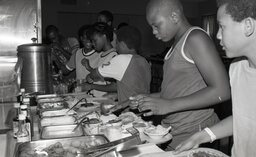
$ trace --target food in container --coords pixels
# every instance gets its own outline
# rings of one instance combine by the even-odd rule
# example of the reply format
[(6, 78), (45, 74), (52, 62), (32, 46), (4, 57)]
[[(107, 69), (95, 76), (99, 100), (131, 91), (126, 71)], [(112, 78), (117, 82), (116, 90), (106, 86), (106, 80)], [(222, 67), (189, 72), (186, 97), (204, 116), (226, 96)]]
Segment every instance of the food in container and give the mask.
[[(58, 139), (44, 140), (34, 141), (26, 143), (21, 144), (16, 146), (15, 157), (32, 157), (39, 156), (60, 157), (68, 157), (72, 156), (77, 157), (81, 157), (93, 155), (95, 153), (99, 153), (99, 151), (92, 152), (91, 154), (83, 154), (84, 151), (89, 148), (94, 146), (98, 146), (109, 142), (105, 136), (101, 135), (96, 135), (94, 136), (87, 136), (68, 138)], [(115, 157), (117, 156), (115, 151), (111, 151), (104, 156), (106, 157)]]
[(64, 98), (60, 97), (53, 97), (51, 98), (47, 98), (37, 99), (37, 103), (46, 103), (59, 102), (64, 101)]
[(46, 117), (41, 119), (40, 122), (40, 126), (42, 127), (47, 126), (62, 125), (75, 124), (76, 122), (76, 121), (75, 117), (71, 116), (60, 116), (58, 117)]
[(76, 125), (62, 125), (60, 126), (47, 126), (42, 128), (41, 134), (41, 138), (44, 139), (50, 139), (59, 138), (72, 137), (83, 136), (84, 134), (83, 130), (81, 126), (78, 126), (78, 128), (74, 130), (74, 127), (75, 129)]
[(117, 116), (113, 114), (110, 114), (106, 115), (101, 115), (100, 118), (103, 123), (106, 123), (112, 120), (114, 120), (118, 117)]
[(59, 109), (61, 110), (57, 110), (43, 111), (41, 113), (41, 117), (50, 117), (59, 116), (70, 115), (74, 115), (76, 112), (73, 110), (67, 111), (70, 109)]
[(123, 114), (119, 115), (118, 119), (121, 120), (123, 125), (125, 125), (129, 123), (131, 123), (138, 119), (138, 117), (132, 112), (124, 112), (126, 113), (121, 113)]
[[(102, 126), (100, 126), (99, 131), (100, 134), (104, 134), (110, 141), (120, 140), (118, 139), (124, 138), (125, 135), (122, 132), (122, 128), (120, 126), (104, 125)], [(128, 136), (130, 136), (129, 134)]]
[(39, 110), (42, 110), (40, 111), (45, 110), (43, 111), (48, 110), (56, 110), (61, 109), (68, 108), (68, 104), (65, 102), (49, 102), (45, 103), (42, 103), (38, 104)]
[(90, 119), (84, 123), (85, 128), (85, 132), (89, 135), (92, 135), (99, 134), (99, 130), (100, 126), (102, 123), (99, 119), (95, 118), (91, 118), (93, 119)]

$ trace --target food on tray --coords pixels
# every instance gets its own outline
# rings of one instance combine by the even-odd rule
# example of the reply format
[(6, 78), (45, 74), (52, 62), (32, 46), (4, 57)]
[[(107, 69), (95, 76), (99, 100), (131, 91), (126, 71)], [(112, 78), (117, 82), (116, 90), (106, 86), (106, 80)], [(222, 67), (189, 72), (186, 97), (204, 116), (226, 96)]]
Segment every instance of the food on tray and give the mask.
[(68, 106), (68, 104), (64, 102), (47, 102), (49, 103), (45, 103), (39, 104), (41, 109), (49, 110), (52, 109), (56, 109), (67, 108)]
[(138, 117), (132, 112), (128, 112), (124, 113), (121, 113), (123, 114), (119, 115), (118, 119), (121, 120), (123, 125), (127, 125), (126, 124), (134, 122)]
[(72, 116), (61, 116), (57, 117), (50, 117), (42, 118), (40, 122), (41, 127), (46, 126), (61, 125), (75, 124), (76, 119)]
[(153, 126), (145, 130), (147, 133), (154, 134), (159, 134), (166, 133), (166, 128), (162, 127), (161, 125), (157, 125), (157, 127)]
[(148, 125), (146, 123), (142, 122), (134, 122), (133, 125), (133, 127), (137, 128), (138, 127), (147, 127)]
[(57, 116), (72, 115), (76, 113), (74, 110), (67, 111), (70, 109), (59, 109), (61, 110), (56, 110), (46, 111), (42, 112), (41, 115), (43, 117), (52, 117)]
[[(29, 148), (23, 149), (19, 155), (19, 157), (74, 157), (78, 156), (80, 157), (89, 156), (93, 155), (93, 153), (86, 155), (80, 154), (82, 153), (84, 149), (89, 148), (93, 146), (97, 146), (103, 144), (101, 140), (99, 140), (95, 139), (97, 140), (87, 141), (73, 141), (66, 145), (66, 143), (64, 146), (61, 142), (57, 142), (42, 149), (43, 150), (38, 150), (31, 148)], [(106, 153), (105, 157), (114, 157), (114, 155), (109, 153), (107, 155)], [(98, 151), (94, 153), (98, 153), (100, 151)]]
[(45, 98), (39, 99), (38, 98), (37, 103), (43, 103), (54, 102), (58, 102), (63, 101), (65, 100), (61, 97), (54, 97), (52, 98)]
[(100, 118), (103, 123), (106, 123), (110, 121), (110, 120), (114, 120), (118, 117), (117, 116), (113, 114), (109, 114), (107, 115), (101, 115)]

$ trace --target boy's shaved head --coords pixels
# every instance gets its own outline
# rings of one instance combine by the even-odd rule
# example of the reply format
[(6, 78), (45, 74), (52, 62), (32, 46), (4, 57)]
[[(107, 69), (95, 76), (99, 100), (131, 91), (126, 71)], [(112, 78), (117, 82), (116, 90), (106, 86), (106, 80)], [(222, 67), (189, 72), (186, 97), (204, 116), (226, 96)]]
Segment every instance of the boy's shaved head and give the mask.
[(147, 13), (152, 13), (152, 12), (156, 13), (160, 13), (165, 15), (169, 15), (173, 12), (177, 12), (175, 13), (179, 14), (183, 13), (183, 7), (179, 0), (150, 0), (148, 4), (146, 9)]

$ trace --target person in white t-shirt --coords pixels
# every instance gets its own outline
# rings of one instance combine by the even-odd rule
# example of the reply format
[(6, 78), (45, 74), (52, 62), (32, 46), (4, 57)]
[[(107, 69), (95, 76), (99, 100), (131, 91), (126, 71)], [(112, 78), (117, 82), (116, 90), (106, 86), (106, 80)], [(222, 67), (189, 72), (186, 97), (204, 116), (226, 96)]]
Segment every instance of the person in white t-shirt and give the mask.
[(84, 58), (86, 58), (89, 62), (90, 66), (96, 68), (98, 65), (100, 54), (96, 52), (93, 48), (91, 40), (87, 37), (88, 30), (91, 28), (91, 25), (83, 25), (79, 30), (78, 32), (79, 38), (81, 42), (82, 48), (78, 49), (71, 57), (67, 64), (66, 65), (66, 69), (65, 73), (68, 73), (74, 70), (76, 70), (76, 80), (85, 80), (86, 76), (90, 73), (81, 63)]
[(195, 134), (185, 141), (180, 144), (176, 149), (176, 153), (197, 147), (199, 144), (208, 142), (225, 137), (233, 135), (234, 141), (232, 151), (232, 157), (256, 157), (256, 151), (255, 146), (256, 140), (256, 102), (256, 43), (256, 0), (218, 0), (219, 9), (218, 10), (217, 17), (219, 24), (219, 29), (216, 37), (220, 40), (220, 44), (226, 52), (227, 57), (231, 58), (238, 57), (246, 57), (235, 61), (231, 64), (229, 73), (230, 75), (230, 80), (232, 97), (233, 115), (225, 119), (213, 126)]
[[(96, 67), (105, 66), (103, 65), (108, 65), (110, 60), (115, 56), (117, 55), (116, 49), (111, 45), (111, 42), (113, 38), (113, 30), (110, 26), (105, 23), (100, 22), (96, 22), (98, 23), (95, 23), (90, 31), (90, 35), (89, 36), (92, 41), (94, 48), (100, 55), (97, 66)], [(108, 92), (116, 92), (116, 85), (115, 81), (111, 80), (112, 81), (107, 81), (103, 79), (97, 81), (87, 83), (83, 83), (82, 88), (83, 91), (90, 91), (90, 95), (91, 94), (96, 97), (100, 97), (104, 96)], [(95, 67), (92, 67), (88, 61), (88, 59), (84, 59), (83, 58), (82, 63), (84, 66), (88, 71), (92, 71)]]
[(117, 30), (117, 50), (119, 55), (115, 56), (112, 60), (110, 60), (109, 64), (104, 65), (92, 70), (90, 74), (87, 77), (88, 80), (97, 80), (111, 78), (117, 80), (117, 86), (118, 102), (122, 102), (126, 101), (130, 97), (134, 95), (141, 94), (148, 94), (150, 91), (151, 72), (149, 63), (146, 59), (138, 54), (140, 49), (141, 41), (141, 36), (140, 32), (136, 27), (130, 26), (125, 26)]

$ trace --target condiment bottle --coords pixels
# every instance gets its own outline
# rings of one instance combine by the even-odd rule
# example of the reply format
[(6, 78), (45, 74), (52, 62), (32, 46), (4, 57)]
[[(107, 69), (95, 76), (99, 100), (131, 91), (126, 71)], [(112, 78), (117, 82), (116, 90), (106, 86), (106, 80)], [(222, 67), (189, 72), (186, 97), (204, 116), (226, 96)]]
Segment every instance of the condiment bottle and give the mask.
[(15, 115), (12, 122), (13, 124), (13, 137), (16, 138), (17, 137), (17, 133), (19, 128), (19, 119), (20, 107), (20, 103), (14, 103), (15, 113)]
[(23, 102), (23, 100), (25, 96), (25, 90), (26, 89), (22, 88), (20, 90), (21, 93), (20, 102)]
[(22, 104), (20, 107), (20, 114), (26, 115), (25, 116), (25, 126), (29, 132), (29, 137), (31, 141), (32, 133), (31, 135), (32, 132), (31, 121), (28, 117), (28, 113), (27, 106), (26, 104)]
[(24, 114), (19, 114), (19, 129), (17, 133), (17, 142), (20, 143), (31, 141), (30, 138), (29, 132), (27, 128), (26, 129), (26, 125), (25, 121), (26, 117)]
[(30, 128), (31, 132), (31, 137), (33, 137), (33, 118), (31, 112), (30, 102), (30, 98), (26, 97), (23, 99), (23, 104), (26, 105), (27, 105), (27, 113), (26, 118), (29, 120), (26, 120), (30, 123), (30, 127), (31, 129)]

